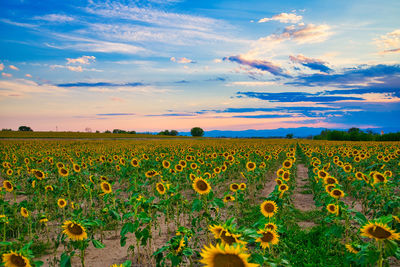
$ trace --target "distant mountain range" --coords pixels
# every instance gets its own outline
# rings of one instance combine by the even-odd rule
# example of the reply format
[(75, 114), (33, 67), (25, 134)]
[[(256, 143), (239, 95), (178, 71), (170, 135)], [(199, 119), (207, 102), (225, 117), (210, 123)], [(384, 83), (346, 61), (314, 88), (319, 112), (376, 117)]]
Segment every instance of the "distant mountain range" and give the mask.
[[(325, 128), (298, 127), (300, 128), (280, 128), (276, 129), (256, 130), (248, 129), (250, 130), (236, 131), (229, 131), (217, 130), (205, 131), (204, 137), (224, 137), (237, 138), (235, 137), (242, 138), (247, 137), (251, 138), (260, 137), (264, 138), (271, 137), (277, 137), (284, 138), (288, 134), (293, 134), (295, 138), (303, 138), (320, 134), (322, 130), (327, 129)], [(383, 129), (385, 133), (394, 132), (398, 132), (398, 129)], [(190, 132), (180, 132), (179, 135), (186, 136), (190, 136)], [(380, 133), (382, 129), (370, 129), (375, 133)], [(328, 129), (331, 130), (337, 130), (346, 131), (349, 129)], [(367, 131), (364, 128), (363, 131)]]

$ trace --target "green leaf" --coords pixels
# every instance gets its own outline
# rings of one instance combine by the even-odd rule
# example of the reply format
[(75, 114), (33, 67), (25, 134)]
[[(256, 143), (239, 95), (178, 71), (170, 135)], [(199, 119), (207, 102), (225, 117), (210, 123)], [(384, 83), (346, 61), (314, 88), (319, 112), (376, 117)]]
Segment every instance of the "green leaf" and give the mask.
[(61, 256), (60, 263), (60, 267), (71, 267), (71, 259), (69, 255), (64, 252)]
[(120, 243), (121, 247), (124, 247), (126, 244), (127, 237), (123, 236), (122, 236), (120, 240)]
[(367, 219), (362, 213), (358, 212), (357, 211), (354, 217), (355, 220), (361, 225), (363, 225), (367, 223)]
[(110, 210), (109, 213), (113, 219), (117, 220), (121, 220), (121, 218), (119, 214), (114, 210)]
[(93, 239), (92, 238), (92, 243), (95, 248), (103, 248), (106, 246), (99, 241), (94, 239)]
[(124, 225), (121, 230), (120, 234), (123, 238), (128, 232), (133, 233), (134, 231), (134, 226), (132, 222), (129, 222), (125, 224)]
[(126, 260), (128, 261), (125, 261), (122, 265), (125, 267), (131, 267), (132, 263), (130, 260)]
[(202, 201), (199, 199), (195, 199), (193, 202), (192, 207), (192, 211), (200, 211), (202, 208)]
[(34, 263), (35, 267), (39, 267), (43, 265), (45, 263), (42, 261), (34, 261)]

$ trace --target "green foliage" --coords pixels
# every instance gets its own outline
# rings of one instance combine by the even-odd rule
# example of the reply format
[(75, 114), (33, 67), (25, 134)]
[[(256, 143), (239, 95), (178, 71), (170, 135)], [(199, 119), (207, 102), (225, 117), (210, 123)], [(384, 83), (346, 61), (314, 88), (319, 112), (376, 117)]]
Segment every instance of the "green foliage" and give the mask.
[(194, 137), (200, 137), (204, 135), (204, 130), (202, 128), (198, 127), (195, 127), (191, 129), (191, 135)]
[(379, 135), (372, 132), (373, 131), (368, 131), (364, 132), (358, 128), (353, 127), (348, 130), (349, 131), (329, 130), (327, 129), (322, 131), (319, 135), (314, 136), (313, 140), (326, 140), (347, 141), (400, 141), (400, 132), (395, 133), (391, 133)]
[(33, 131), (30, 127), (26, 126), (20, 126), (18, 129), (18, 131)]

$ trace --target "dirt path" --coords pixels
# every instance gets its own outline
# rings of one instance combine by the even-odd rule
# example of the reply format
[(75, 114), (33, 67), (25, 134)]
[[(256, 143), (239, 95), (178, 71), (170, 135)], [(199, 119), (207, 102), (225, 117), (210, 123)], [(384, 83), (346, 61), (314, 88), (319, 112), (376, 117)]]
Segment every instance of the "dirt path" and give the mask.
[[(301, 163), (297, 165), (296, 187), (293, 193), (293, 201), (294, 207), (302, 212), (306, 212), (314, 210), (316, 208), (315, 205), (310, 187), (309, 188), (308, 169)], [(317, 225), (312, 221), (300, 221), (296, 223), (303, 229), (311, 228)]]
[[(309, 188), (305, 188), (305, 186), (309, 184), (308, 177), (308, 169), (303, 165), (305, 164), (298, 164), (297, 167), (296, 188), (294, 192), (293, 193), (293, 200), (295, 208), (299, 209), (301, 211), (309, 211), (315, 209), (315, 204), (313, 198), (313, 196)], [(306, 191), (310, 191), (309, 193)]]

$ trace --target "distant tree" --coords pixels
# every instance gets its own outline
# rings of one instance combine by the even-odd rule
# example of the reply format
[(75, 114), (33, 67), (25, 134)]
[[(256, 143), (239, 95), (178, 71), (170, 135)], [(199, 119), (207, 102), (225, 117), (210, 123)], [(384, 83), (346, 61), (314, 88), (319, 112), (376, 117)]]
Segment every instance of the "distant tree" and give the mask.
[(114, 135), (116, 132), (117, 134), (120, 133), (128, 133), (124, 130), (118, 129), (114, 129), (113, 131)]
[(96, 130), (95, 133), (100, 133), (100, 131), (98, 130)]
[(191, 135), (194, 137), (200, 137), (204, 135), (204, 130), (202, 128), (198, 127), (195, 127), (191, 129)]
[(170, 133), (171, 136), (177, 136), (179, 134), (178, 131), (174, 130), (171, 130)]
[(136, 131), (129, 131), (126, 133), (131, 134), (136, 134)]
[(30, 127), (26, 126), (20, 126), (18, 129), (18, 131), (33, 131)]
[(292, 139), (293, 137), (293, 133), (288, 133), (286, 136), (287, 139)]
[(3, 128), (2, 131), (12, 131), (12, 129), (9, 129)]
[(111, 133), (111, 131), (109, 130), (107, 130), (103, 133)]
[(353, 127), (349, 129), (348, 128), (348, 133), (355, 133), (353, 132), (358, 133), (362, 131), (358, 128), (354, 127)]

